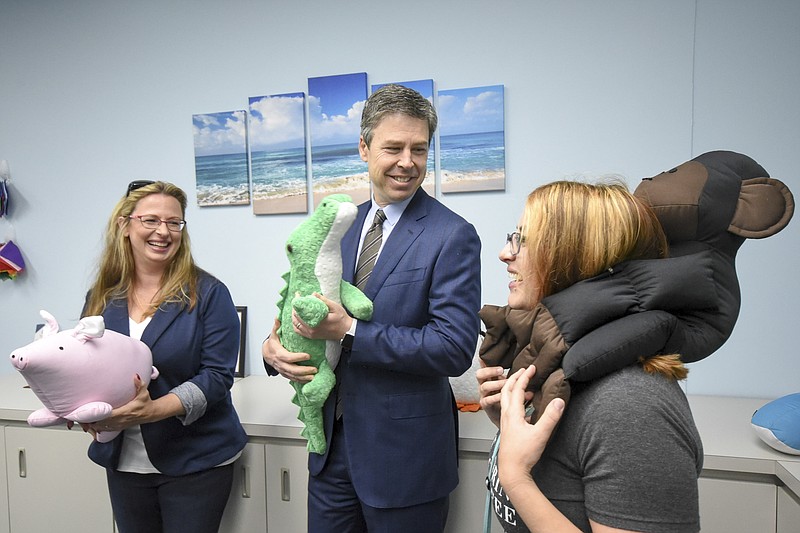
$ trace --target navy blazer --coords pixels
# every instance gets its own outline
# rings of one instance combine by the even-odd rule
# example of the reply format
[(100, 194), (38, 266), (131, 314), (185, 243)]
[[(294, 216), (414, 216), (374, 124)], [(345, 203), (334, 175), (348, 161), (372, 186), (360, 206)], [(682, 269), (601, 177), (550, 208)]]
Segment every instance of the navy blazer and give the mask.
[[(360, 498), (372, 507), (403, 507), (431, 501), (448, 495), (457, 486), (457, 412), (448, 377), (462, 375), (471, 365), (479, 333), (480, 285), (480, 240), (473, 226), (419, 188), (385, 243), (364, 290), (375, 306), (372, 321), (359, 321), (351, 350), (344, 352), (337, 368), (337, 387), (341, 388), (345, 435), (353, 484)], [(371, 204), (367, 202), (359, 206), (358, 217), (342, 241), (344, 279), (352, 281), (361, 230)], [(330, 442), (334, 417), (335, 391), (324, 405), (325, 438)], [(310, 475), (318, 475), (326, 463), (327, 455), (312, 454), (308, 455)]]
[[(228, 289), (221, 281), (206, 273), (202, 273), (198, 285), (198, 302), (190, 313), (185, 305), (174, 303), (163, 305), (155, 314), (140, 338), (152, 351), (154, 364), (161, 374), (147, 387), (153, 400), (165, 395), (173, 388), (187, 381), (194, 383), (204, 394), (208, 405), (205, 414), (187, 427), (176, 417), (141, 425), (142, 435), (149, 459), (160, 472), (173, 476), (185, 475), (217, 466), (235, 456), (246, 445), (247, 437), (233, 406), (230, 392), (239, 349), (239, 323), (234, 305)], [(122, 434), (109, 443), (93, 442), (89, 449), (89, 458), (102, 466), (114, 469), (118, 463), (123, 438)], [(126, 300), (114, 300), (103, 311), (106, 328), (129, 335), (129, 314)]]

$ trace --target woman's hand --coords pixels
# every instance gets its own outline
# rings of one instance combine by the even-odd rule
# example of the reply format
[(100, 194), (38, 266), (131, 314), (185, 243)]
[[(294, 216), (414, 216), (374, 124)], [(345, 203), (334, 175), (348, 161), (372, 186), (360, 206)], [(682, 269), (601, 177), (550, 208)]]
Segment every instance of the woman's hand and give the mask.
[(561, 417), (565, 405), (563, 399), (557, 398), (551, 401), (537, 423), (532, 425), (526, 420), (525, 411), (526, 394), (526, 389), (535, 372), (535, 367), (531, 365), (527, 368), (521, 369), (507, 379), (500, 394), (500, 444), (498, 454), (498, 463), (500, 482), (506, 492), (510, 495), (518, 484), (531, 482), (530, 472), (535, 464), (539, 461), (551, 435)]
[(136, 393), (133, 399), (126, 404), (117, 408), (113, 409), (110, 416), (102, 420), (88, 425), (89, 433), (94, 432), (93, 436), (97, 433), (111, 431), (122, 431), (132, 426), (151, 421), (148, 417), (153, 410), (152, 407), (153, 402), (146, 387), (137, 373), (133, 380)]
[(81, 424), (82, 428), (96, 439), (98, 433), (113, 431), (122, 431), (131, 426), (148, 421), (142, 419), (152, 403), (149, 393), (146, 387), (138, 374), (134, 376), (134, 385), (136, 393), (133, 399), (126, 404), (112, 410), (111, 414), (105, 419), (89, 424)]
[(480, 367), (476, 372), (476, 376), (480, 397), (479, 403), (481, 407), (493, 423), (499, 428), (500, 426), (500, 392), (506, 381), (504, 369), (499, 366), (487, 367), (485, 363), (481, 360)]
[(137, 373), (133, 379), (136, 392), (134, 398), (129, 402), (117, 408), (113, 409), (109, 417), (94, 423), (86, 425), (82, 424), (83, 428), (94, 436), (98, 433), (109, 431), (122, 431), (132, 426), (160, 421), (175, 416), (180, 416), (186, 414), (182, 402), (176, 394), (170, 393), (164, 395), (155, 400), (152, 399), (147, 388)]

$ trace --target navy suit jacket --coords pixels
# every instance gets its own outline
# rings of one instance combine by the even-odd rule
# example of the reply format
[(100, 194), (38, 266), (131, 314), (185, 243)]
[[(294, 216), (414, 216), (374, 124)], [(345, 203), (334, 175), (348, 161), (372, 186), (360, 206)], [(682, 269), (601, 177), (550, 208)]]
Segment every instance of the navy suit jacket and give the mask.
[[(337, 368), (337, 387), (341, 388), (345, 434), (352, 481), (360, 498), (373, 508), (403, 507), (431, 501), (448, 495), (457, 485), (457, 416), (448, 376), (459, 376), (470, 367), (479, 333), (480, 285), (480, 240), (473, 226), (419, 188), (385, 243), (364, 291), (375, 306), (372, 321), (359, 321), (351, 350), (344, 352)], [(346, 281), (352, 280), (362, 227), (371, 202), (359, 206), (358, 217), (342, 241), (343, 270)], [(336, 394), (334, 390), (324, 407), (325, 432), (329, 443), (332, 432)], [(308, 455), (310, 475), (318, 475), (326, 463), (327, 455), (313, 454)]]
[[(226, 285), (204, 272), (198, 283), (198, 303), (190, 313), (183, 304), (170, 303), (157, 310), (140, 338), (152, 351), (154, 364), (161, 374), (147, 387), (153, 400), (163, 396), (175, 387), (187, 381), (193, 382), (205, 395), (207, 403), (206, 413), (187, 427), (176, 417), (141, 425), (142, 435), (150, 460), (162, 473), (173, 476), (184, 475), (214, 467), (233, 457), (245, 446), (247, 438), (233, 406), (230, 391), (239, 348), (239, 324), (234, 304)], [(122, 434), (109, 443), (92, 442), (89, 451), (90, 458), (102, 466), (114, 469), (118, 462), (123, 438)], [(103, 312), (106, 328), (126, 335), (130, 334), (127, 300), (113, 300)]]

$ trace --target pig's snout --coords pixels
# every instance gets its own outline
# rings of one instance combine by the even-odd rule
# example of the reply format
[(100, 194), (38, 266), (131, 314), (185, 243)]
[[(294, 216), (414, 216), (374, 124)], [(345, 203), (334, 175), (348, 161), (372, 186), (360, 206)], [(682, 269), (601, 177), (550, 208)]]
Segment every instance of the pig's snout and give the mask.
[(24, 355), (16, 353), (12, 353), (10, 356), (11, 364), (18, 370), (23, 370), (26, 368), (28, 361)]

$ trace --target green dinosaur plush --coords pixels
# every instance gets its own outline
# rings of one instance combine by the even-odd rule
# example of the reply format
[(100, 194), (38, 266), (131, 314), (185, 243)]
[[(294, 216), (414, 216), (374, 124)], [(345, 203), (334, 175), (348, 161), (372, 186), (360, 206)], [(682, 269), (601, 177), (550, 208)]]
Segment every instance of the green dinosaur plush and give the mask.
[(341, 303), (358, 320), (371, 320), (373, 308), (372, 302), (356, 287), (342, 279), (342, 262), (340, 241), (355, 219), (358, 210), (349, 195), (335, 194), (326, 197), (311, 215), (290, 234), (285, 247), (291, 269), (282, 276), (286, 283), (278, 303), (281, 324), (278, 330), (282, 345), (289, 351), (310, 354), (310, 360), (303, 363), (314, 366), (318, 371), (310, 382), (303, 384), (291, 382), (296, 391), (292, 402), (301, 407), (297, 418), (305, 424), (301, 434), (307, 439), (309, 452), (323, 454), (327, 448), (322, 417), (322, 407), (335, 384), (335, 370), (341, 351), (340, 342), (309, 339), (295, 333), (292, 324), (292, 310), (311, 327), (317, 326), (328, 313), (327, 305), (312, 294), (319, 293), (334, 301)]

